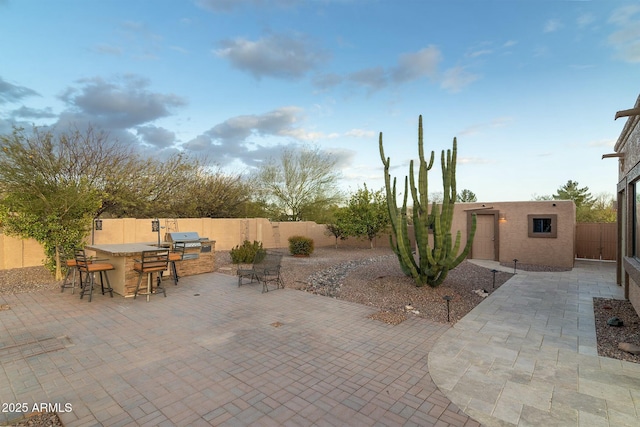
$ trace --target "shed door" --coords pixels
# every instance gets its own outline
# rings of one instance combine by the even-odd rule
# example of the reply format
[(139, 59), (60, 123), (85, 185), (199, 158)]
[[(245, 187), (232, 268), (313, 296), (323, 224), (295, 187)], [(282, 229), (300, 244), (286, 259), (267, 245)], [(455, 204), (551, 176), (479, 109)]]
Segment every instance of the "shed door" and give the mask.
[(477, 214), (477, 220), (476, 231), (472, 247), (472, 255), (473, 259), (478, 259), (495, 260), (495, 240), (494, 219), (494, 215), (483, 215)]

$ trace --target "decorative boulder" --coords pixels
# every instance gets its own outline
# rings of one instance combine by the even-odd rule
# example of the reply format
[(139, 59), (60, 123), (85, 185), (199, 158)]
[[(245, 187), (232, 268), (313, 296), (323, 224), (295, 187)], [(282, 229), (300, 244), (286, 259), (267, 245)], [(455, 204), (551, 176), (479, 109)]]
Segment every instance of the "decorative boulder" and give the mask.
[(615, 316), (613, 317), (612, 317), (607, 320), (607, 324), (610, 326), (614, 326), (618, 327), (623, 326), (623, 321), (617, 317)]
[(619, 343), (618, 345), (618, 349), (632, 354), (636, 355), (640, 354), (640, 346), (638, 345), (633, 344), (629, 343)]

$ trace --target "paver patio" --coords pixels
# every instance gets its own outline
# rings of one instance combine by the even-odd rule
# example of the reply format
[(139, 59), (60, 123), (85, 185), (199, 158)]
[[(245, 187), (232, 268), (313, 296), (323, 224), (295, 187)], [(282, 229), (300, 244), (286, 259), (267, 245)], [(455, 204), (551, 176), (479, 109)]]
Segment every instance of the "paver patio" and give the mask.
[[(98, 295), (91, 304), (76, 295), (49, 291), (0, 297), (0, 403), (59, 404), (61, 418), (66, 426), (208, 425), (383, 426), (411, 425), (478, 426), (478, 422), (464, 414), (459, 408), (488, 426), (635, 426), (640, 425), (640, 365), (597, 356), (592, 296), (622, 298), (622, 289), (615, 284), (612, 264), (578, 261), (573, 271), (564, 273), (518, 273), (452, 328), (415, 317), (393, 327), (366, 317), (377, 310), (361, 305), (287, 289), (261, 294), (260, 284), (236, 287), (236, 278), (215, 273), (182, 278), (179, 287), (169, 286), (167, 299), (155, 294), (151, 302)], [(1, 412), (0, 423), (19, 414)]]
[[(58, 404), (64, 426), (196, 426), (200, 425), (329, 426), (353, 425), (479, 426), (445, 397), (431, 379), (427, 362), (428, 352), (449, 326), (414, 317), (394, 327), (366, 317), (377, 310), (361, 305), (287, 289), (262, 294), (258, 284), (237, 288), (235, 277), (215, 273), (181, 278), (179, 286), (167, 285), (168, 298), (154, 294), (150, 302), (96, 294), (91, 304), (74, 294), (49, 291), (0, 296), (0, 389), (1, 403)], [(5, 411), (0, 414), (0, 422), (5, 422), (18, 414)]]
[[(486, 426), (588, 426), (633, 427), (640, 426), (640, 364), (598, 356), (593, 305), (593, 297), (623, 299), (623, 289), (615, 284), (615, 263), (578, 260), (573, 271), (557, 273), (519, 272), (438, 339), (429, 357), (429, 370), (440, 390), (468, 414)], [(484, 263), (489, 268), (500, 266)]]

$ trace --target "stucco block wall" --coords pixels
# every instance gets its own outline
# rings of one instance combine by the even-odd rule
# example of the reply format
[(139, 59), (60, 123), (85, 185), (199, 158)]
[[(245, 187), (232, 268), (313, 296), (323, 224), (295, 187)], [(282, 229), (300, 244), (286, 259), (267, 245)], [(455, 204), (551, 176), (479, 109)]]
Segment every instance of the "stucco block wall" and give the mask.
[[(293, 222), (272, 222), (264, 218), (233, 219), (190, 218), (188, 219), (160, 219), (161, 230), (160, 235), (161, 242), (165, 241), (165, 234), (172, 231), (197, 232), (201, 238), (208, 238), (214, 241), (216, 250), (228, 251), (245, 240), (262, 242), (266, 249), (288, 248), (288, 237), (295, 235), (302, 235), (313, 239), (316, 247), (332, 246), (336, 243), (334, 237), (326, 234), (324, 225), (309, 221)], [(152, 231), (152, 219), (126, 219), (102, 219), (102, 230), (91, 230), (84, 243), (88, 244), (158, 243), (158, 234)], [(0, 269), (40, 266), (45, 258), (43, 249), (36, 241), (16, 239), (0, 233)], [(339, 246), (367, 248), (370, 244), (368, 240), (350, 238), (338, 241)], [(374, 246), (379, 247), (388, 246), (388, 235), (383, 235), (374, 240)]]
[[(468, 234), (468, 212), (476, 212), (479, 216), (491, 211), (496, 215), (503, 214), (507, 217), (505, 221), (496, 221), (495, 235), (498, 240), (496, 260), (510, 263), (515, 257), (522, 263), (572, 267), (574, 258), (575, 218), (575, 206), (571, 201), (537, 202), (459, 203), (455, 205), (452, 233), (460, 229), (463, 247), (466, 242)], [(325, 226), (308, 221), (294, 222), (272, 222), (263, 218), (235, 219), (190, 218), (186, 219), (160, 219), (160, 240), (165, 242), (165, 234), (172, 231), (195, 232), (214, 241), (216, 250), (229, 250), (246, 240), (262, 242), (265, 248), (288, 248), (288, 237), (299, 235), (312, 238), (316, 247), (332, 246), (336, 243), (333, 236), (327, 235)], [(102, 219), (102, 230), (93, 230), (87, 238), (86, 244), (157, 243), (158, 234), (152, 231), (151, 219)], [(24, 241), (0, 235), (6, 239), (0, 241), (1, 269), (40, 265), (45, 256), (40, 245), (33, 241)], [(557, 214), (557, 238), (528, 238), (528, 214)], [(351, 238), (338, 242), (339, 246), (369, 248), (369, 241)], [(382, 235), (373, 242), (375, 247), (388, 247), (389, 235)], [(471, 257), (478, 258), (473, 252)]]
[(0, 269), (5, 269), (29, 267), (38, 266), (42, 265), (45, 258), (45, 254), (41, 245), (36, 241), (32, 239), (21, 239), (5, 235), (0, 232)]

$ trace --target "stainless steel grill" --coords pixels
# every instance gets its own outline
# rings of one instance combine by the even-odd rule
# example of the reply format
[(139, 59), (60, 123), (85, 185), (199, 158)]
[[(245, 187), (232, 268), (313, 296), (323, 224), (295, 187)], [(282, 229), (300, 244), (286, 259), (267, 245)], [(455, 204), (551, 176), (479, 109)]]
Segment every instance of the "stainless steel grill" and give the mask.
[(183, 260), (199, 258), (199, 252), (206, 252), (211, 250), (211, 245), (203, 245), (202, 242), (209, 242), (209, 238), (200, 238), (197, 232), (169, 232), (166, 236), (167, 241), (171, 243), (174, 249), (178, 248), (182, 249), (199, 248), (198, 252), (194, 252), (192, 251), (184, 253), (182, 258)]

